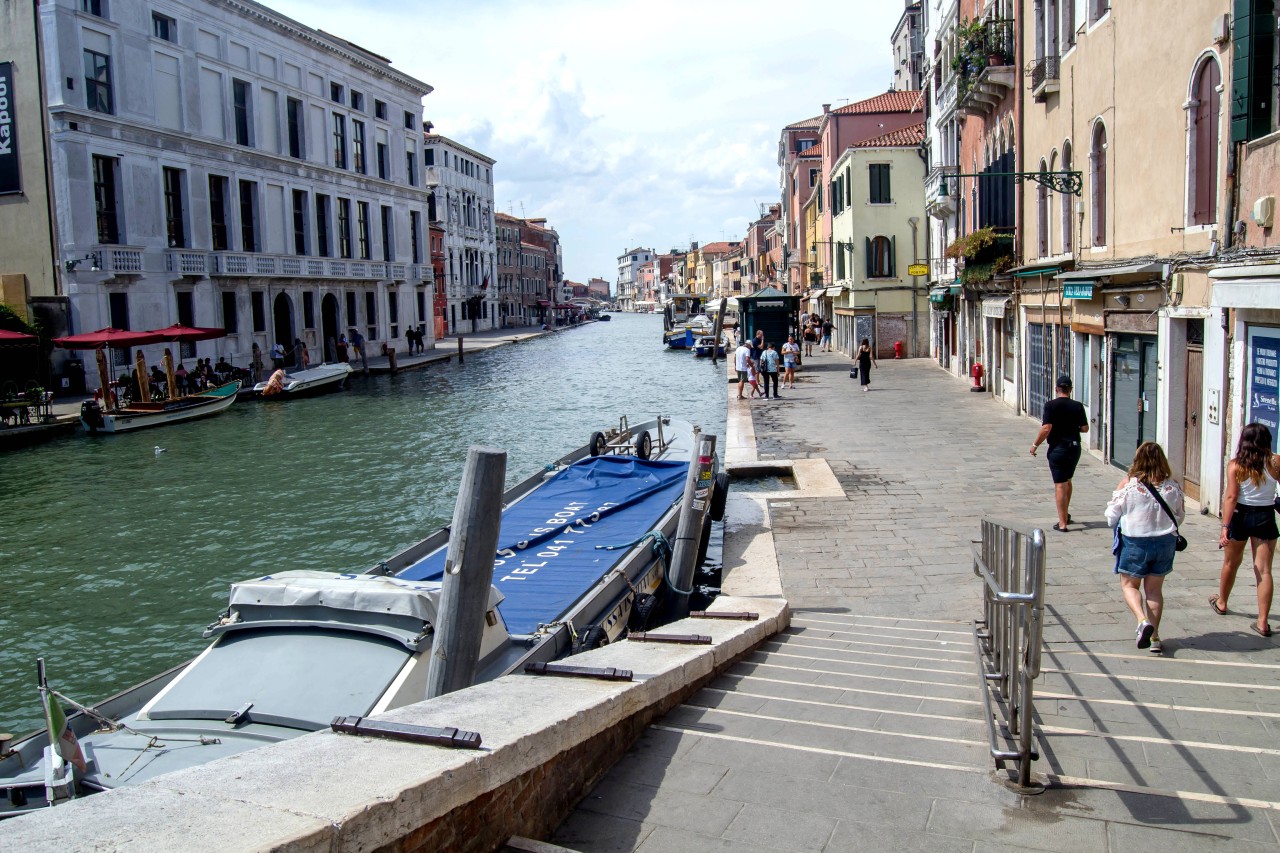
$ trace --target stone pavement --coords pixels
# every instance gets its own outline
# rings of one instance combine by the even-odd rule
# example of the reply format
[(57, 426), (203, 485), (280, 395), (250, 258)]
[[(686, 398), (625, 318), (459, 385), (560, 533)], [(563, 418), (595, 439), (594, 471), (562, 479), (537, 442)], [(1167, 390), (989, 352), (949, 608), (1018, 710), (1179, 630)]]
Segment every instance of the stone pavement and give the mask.
[[(796, 390), (777, 401), (729, 402), (731, 421), (737, 406), (749, 405), (759, 459), (824, 458), (844, 489), (844, 498), (769, 500), (769, 524), (794, 624), (652, 727), (554, 835), (553, 842), (578, 851), (765, 850), (1199, 850), (1219, 846), (1276, 850), (1280, 840), (1280, 645), (1247, 631), (1255, 612), (1252, 582), (1244, 568), (1227, 617), (1214, 616), (1208, 606), (1220, 565), (1217, 518), (1191, 514), (1182, 530), (1191, 542), (1166, 584), (1165, 654), (1159, 657), (1134, 649), (1133, 624), (1111, 570), (1110, 535), (1101, 513), (1122, 472), (1086, 455), (1076, 475), (1072, 533), (1053, 533), (1052, 487), (1045, 462), (1026, 453), (1037, 427), (923, 361), (882, 361), (869, 393), (859, 392), (842, 355), (809, 358)], [(1045, 652), (1036, 703), (1039, 759), (1034, 770), (1049, 789), (1040, 796), (1020, 797), (1001, 785), (989, 759), (970, 621), (980, 614), (980, 591), (968, 547), (983, 516), (1048, 530)]]

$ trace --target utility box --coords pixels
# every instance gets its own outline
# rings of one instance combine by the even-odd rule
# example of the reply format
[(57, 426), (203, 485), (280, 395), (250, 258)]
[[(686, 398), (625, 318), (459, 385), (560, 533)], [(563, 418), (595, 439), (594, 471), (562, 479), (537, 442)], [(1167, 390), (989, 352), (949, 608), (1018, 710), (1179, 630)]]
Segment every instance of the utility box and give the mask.
[(755, 337), (757, 331), (763, 331), (766, 343), (773, 343), (779, 351), (789, 334), (796, 334), (799, 322), (799, 309), (801, 298), (772, 287), (766, 287), (748, 296), (738, 297), (739, 326), (740, 340), (747, 341)]

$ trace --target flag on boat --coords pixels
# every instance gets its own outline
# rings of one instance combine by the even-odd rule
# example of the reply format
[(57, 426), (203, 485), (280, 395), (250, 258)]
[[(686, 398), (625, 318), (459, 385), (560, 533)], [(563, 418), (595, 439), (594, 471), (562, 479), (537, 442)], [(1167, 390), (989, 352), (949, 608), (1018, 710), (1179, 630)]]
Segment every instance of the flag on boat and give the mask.
[(68, 726), (66, 717), (61, 706), (53, 692), (49, 691), (47, 695), (50, 742), (63, 760), (70, 763), (81, 772), (87, 771), (87, 764), (77, 739)]

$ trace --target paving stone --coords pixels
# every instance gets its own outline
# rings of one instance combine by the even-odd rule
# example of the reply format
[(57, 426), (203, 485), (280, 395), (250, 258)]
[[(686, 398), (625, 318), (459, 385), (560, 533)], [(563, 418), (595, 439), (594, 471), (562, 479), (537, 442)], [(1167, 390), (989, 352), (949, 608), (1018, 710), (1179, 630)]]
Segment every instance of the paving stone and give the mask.
[(930, 832), (987, 841), (995, 841), (1015, 847), (1050, 851), (1092, 853), (1107, 848), (1107, 827), (1103, 821), (985, 804), (945, 800), (936, 800), (927, 827)]
[(552, 843), (569, 848), (580, 853), (629, 853), (641, 845), (653, 830), (654, 826), (610, 815), (597, 813), (579, 808), (569, 816), (557, 829), (550, 839)]
[(723, 838), (759, 845), (764, 845), (790, 851), (822, 851), (831, 837), (837, 823), (835, 819), (809, 814), (784, 810), (758, 804), (751, 804), (744, 807), (732, 824), (722, 833)]

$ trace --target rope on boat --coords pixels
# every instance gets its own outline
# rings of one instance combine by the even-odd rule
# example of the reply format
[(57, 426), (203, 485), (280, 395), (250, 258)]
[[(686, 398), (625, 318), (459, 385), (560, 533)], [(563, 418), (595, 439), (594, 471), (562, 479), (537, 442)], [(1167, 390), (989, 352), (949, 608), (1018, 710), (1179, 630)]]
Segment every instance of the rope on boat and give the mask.
[(652, 530), (631, 542), (614, 545), (595, 545), (596, 550), (616, 550), (634, 547), (641, 544), (647, 540), (652, 540), (650, 547), (652, 554), (662, 561), (664, 581), (671, 590), (680, 595), (688, 596), (694, 592), (692, 587), (688, 590), (681, 590), (671, 582), (670, 563), (672, 552), (671, 544), (663, 532), (659, 530)]
[[(148, 739), (148, 743), (144, 750), (154, 747), (164, 748), (165, 744), (160, 742), (160, 736), (149, 734), (112, 719), (101, 712), (80, 703), (53, 688), (49, 688), (50, 693), (96, 721), (101, 725), (104, 731), (113, 732), (123, 730), (131, 734)], [(201, 736), (196, 738), (172, 737), (165, 737), (164, 741), (197, 743), (201, 745), (212, 745), (221, 743), (221, 739)]]

